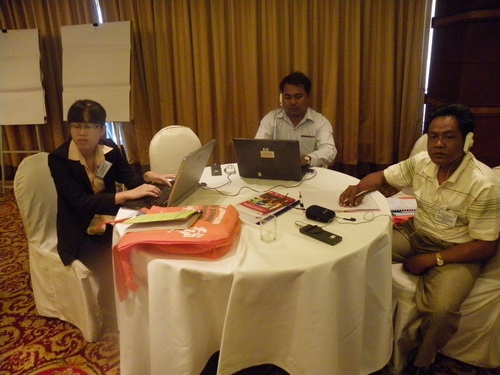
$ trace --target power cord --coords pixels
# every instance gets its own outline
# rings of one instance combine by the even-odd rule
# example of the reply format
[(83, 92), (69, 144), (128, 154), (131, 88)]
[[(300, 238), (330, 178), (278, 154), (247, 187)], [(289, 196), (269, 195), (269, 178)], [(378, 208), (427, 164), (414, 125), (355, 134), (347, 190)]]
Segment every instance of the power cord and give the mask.
[(220, 194), (224, 196), (238, 196), (244, 188), (253, 191), (257, 193), (265, 193), (282, 186), (284, 189), (293, 188), (300, 186), (304, 181), (310, 180), (317, 176), (317, 171), (311, 169), (310, 175), (305, 175), (303, 179), (299, 183), (291, 185), (287, 185), (279, 184), (273, 186), (265, 190), (261, 191), (255, 189), (248, 186), (244, 186), (239, 189), (237, 193), (233, 193), (233, 194), (221, 191), (219, 189), (228, 185), (232, 183), (231, 175), (236, 173), (235, 171), (225, 171), (230, 166), (227, 166), (224, 170), (227, 175), (228, 182), (216, 187), (211, 187), (207, 185), (202, 187), (205, 190), (215, 190)]
[[(363, 218), (364, 221), (357, 222), (353, 222), (353, 220), (351, 220), (344, 218), (340, 217), (336, 217), (335, 220), (338, 224), (342, 224), (355, 225), (364, 224), (372, 222), (377, 218), (382, 217), (388, 217), (391, 221), (393, 216), (385, 214), (377, 215), (376, 215), (371, 211), (369, 211), (364, 213)], [(342, 222), (337, 220), (337, 218), (351, 221), (348, 223)]]

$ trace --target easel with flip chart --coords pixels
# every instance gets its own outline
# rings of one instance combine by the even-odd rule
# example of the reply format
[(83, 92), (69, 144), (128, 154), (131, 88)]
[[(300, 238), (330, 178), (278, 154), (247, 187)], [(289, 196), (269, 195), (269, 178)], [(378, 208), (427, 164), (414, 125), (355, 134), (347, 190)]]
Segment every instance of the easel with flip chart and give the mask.
[[(24, 30), (3, 30), (0, 34), (0, 150), (2, 182), (2, 192), (5, 192), (6, 184), (4, 154), (32, 154), (42, 151), (41, 140), (38, 125), (45, 123), (46, 116), (44, 95), (41, 78), (39, 40), (38, 29), (26, 29)], [(3, 131), (5, 126), (16, 126), (19, 125), (34, 125), (36, 131), (37, 149), (29, 150), (12, 149), (8, 150), (4, 149)]]
[(66, 26), (61, 27), (61, 33), (63, 53), (63, 116), (66, 117), (68, 109), (76, 100), (89, 99), (99, 102), (106, 110), (108, 122), (126, 122), (131, 121), (130, 110), (130, 62), (131, 44), (130, 21), (91, 24)]

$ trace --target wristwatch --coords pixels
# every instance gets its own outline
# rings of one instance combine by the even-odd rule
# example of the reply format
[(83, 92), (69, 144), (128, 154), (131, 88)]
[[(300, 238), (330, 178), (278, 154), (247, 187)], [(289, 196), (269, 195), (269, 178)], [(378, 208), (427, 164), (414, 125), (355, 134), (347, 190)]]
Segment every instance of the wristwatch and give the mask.
[(311, 162), (311, 157), (308, 155), (304, 155), (304, 159), (309, 166)]
[(444, 264), (444, 260), (443, 260), (441, 255), (438, 251), (437, 253), (435, 253), (436, 258), (436, 262), (437, 266), (443, 266)]

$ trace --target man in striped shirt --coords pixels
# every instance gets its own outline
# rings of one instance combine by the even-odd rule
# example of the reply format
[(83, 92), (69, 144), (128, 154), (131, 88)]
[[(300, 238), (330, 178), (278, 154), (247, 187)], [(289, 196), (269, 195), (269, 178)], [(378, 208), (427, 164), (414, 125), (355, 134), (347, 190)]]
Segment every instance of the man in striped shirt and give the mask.
[(419, 374), (429, 372), (439, 349), (443, 347), (456, 331), (460, 318), (460, 306), (470, 292), (484, 264), (495, 254), (500, 228), (500, 184), (489, 167), (477, 160), (469, 150), (475, 123), (473, 116), (467, 108), (457, 104), (450, 104), (437, 109), (426, 121), (424, 130), (428, 135), (427, 152), (422, 152), (384, 170), (367, 175), (356, 185), (348, 187), (340, 196), (340, 202), (353, 206), (359, 204), (363, 196), (355, 197), (358, 192), (375, 190), (387, 184), (397, 188), (411, 187), (417, 200), (417, 210), (414, 218), (394, 229), (393, 236), (393, 260), (403, 262), (403, 268), (411, 274), (420, 275), (415, 297), (417, 308), (421, 315), (420, 335), (422, 339), (413, 363), (414, 369)]

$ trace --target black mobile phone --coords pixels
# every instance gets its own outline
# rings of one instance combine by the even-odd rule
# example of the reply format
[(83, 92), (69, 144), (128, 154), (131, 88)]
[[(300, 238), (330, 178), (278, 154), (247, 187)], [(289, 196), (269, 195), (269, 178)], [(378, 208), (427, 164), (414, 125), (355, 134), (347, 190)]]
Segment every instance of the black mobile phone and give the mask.
[(333, 233), (326, 231), (320, 227), (316, 225), (305, 225), (299, 229), (300, 232), (315, 239), (333, 246), (337, 244), (342, 241), (342, 237)]
[(222, 174), (222, 172), (220, 164), (216, 163), (214, 163), (211, 167), (211, 172), (212, 176), (221, 176)]

